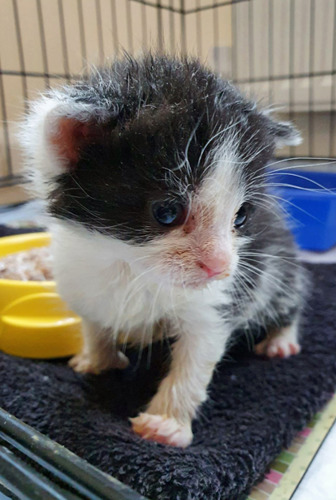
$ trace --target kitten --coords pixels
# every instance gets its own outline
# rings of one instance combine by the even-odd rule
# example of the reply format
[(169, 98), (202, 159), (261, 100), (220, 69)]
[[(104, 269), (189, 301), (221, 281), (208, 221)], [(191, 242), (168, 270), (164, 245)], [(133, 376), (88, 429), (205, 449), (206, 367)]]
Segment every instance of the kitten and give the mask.
[(300, 143), (299, 133), (288, 123), (277, 123), (266, 113), (261, 112), (232, 86), (194, 60), (147, 55), (137, 60), (127, 56), (69, 86), (49, 91), (33, 105), (22, 128), (22, 140), (26, 153), (28, 174), (35, 192), (46, 200), (51, 221), (56, 280), (60, 294), (83, 319), (84, 349), (69, 362), (75, 370), (84, 373), (127, 367), (128, 360), (120, 348), (125, 343), (145, 345), (162, 336), (175, 338), (170, 369), (144, 413), (132, 419), (133, 430), (144, 438), (167, 444), (185, 447), (192, 441), (192, 421), (207, 396), (207, 387), (217, 363), (226, 351), (232, 334), (237, 330), (251, 331), (261, 326), (267, 329), (268, 337), (255, 348), (258, 353), (284, 357), (299, 352), (298, 327), (302, 305), (302, 274), (295, 260), (295, 247), (275, 202), (266, 189), (266, 167), (276, 147)]

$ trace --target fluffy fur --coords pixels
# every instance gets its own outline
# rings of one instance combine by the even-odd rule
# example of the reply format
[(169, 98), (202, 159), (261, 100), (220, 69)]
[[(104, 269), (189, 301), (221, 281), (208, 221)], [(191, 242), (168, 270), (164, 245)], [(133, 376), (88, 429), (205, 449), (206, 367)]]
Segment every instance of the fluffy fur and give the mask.
[[(174, 338), (170, 370), (145, 412), (133, 420), (133, 429), (145, 438), (177, 446), (187, 446), (192, 438), (191, 423), (206, 395), (207, 386), (235, 331), (244, 330), (247, 334), (263, 327), (269, 335), (258, 351), (270, 355), (286, 356), (299, 351), (297, 335), (302, 299), (302, 275), (295, 259), (295, 248), (277, 206), (265, 188), (266, 167), (277, 145), (299, 143), (298, 132), (288, 123), (277, 123), (246, 99), (231, 85), (192, 60), (147, 55), (138, 60), (127, 57), (73, 85), (51, 91), (33, 105), (22, 130), (22, 141), (26, 149), (28, 175), (36, 192), (48, 201), (55, 262), (55, 274), (60, 294), (83, 319), (84, 350), (70, 362), (77, 371), (92, 372), (127, 366), (128, 361), (122, 352), (122, 346), (131, 343), (143, 346), (162, 336)], [(158, 223), (152, 212), (152, 203), (159, 202), (179, 203), (185, 210), (183, 222), (169, 227)], [(235, 219), (243, 205), (248, 218), (241, 227), (235, 227)]]

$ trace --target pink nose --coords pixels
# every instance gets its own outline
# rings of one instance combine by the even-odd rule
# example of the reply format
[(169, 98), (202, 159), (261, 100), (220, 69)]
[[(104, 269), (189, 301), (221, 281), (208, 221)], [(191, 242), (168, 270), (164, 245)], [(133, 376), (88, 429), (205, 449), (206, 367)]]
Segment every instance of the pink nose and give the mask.
[(205, 259), (203, 259), (203, 261), (199, 263), (199, 267), (204, 270), (207, 274), (209, 278), (219, 275), (227, 271), (228, 267), (228, 260), (223, 258), (213, 257), (208, 257)]

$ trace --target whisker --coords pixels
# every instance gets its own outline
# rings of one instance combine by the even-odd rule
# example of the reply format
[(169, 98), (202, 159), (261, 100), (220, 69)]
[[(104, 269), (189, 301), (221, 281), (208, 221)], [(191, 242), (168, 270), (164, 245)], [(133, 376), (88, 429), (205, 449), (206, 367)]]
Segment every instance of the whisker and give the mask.
[[(274, 194), (265, 193), (262, 195), (270, 198), (275, 199), (282, 201), (282, 202), (292, 206), (301, 212), (315, 220), (319, 222), (323, 222), (321, 220), (314, 216), (310, 213), (300, 207), (287, 199), (281, 197)], [(289, 215), (286, 211), (285, 206), (284, 208), (283, 204), (280, 204), (280, 206), (287, 215)]]
[(251, 266), (250, 266), (245, 262), (240, 262), (240, 267), (244, 268), (245, 270), (249, 271), (262, 278), (264, 278), (270, 283), (274, 286), (274, 284), (277, 284), (282, 291), (287, 293), (288, 291), (288, 297), (292, 297), (293, 291), (289, 286), (284, 283), (281, 279), (271, 274), (264, 270), (261, 271)]

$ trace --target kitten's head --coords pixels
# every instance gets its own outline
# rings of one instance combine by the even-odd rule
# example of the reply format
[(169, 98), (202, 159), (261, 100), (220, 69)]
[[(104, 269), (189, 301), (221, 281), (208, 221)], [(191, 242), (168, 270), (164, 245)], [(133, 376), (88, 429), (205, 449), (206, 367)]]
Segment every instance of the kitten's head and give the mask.
[(248, 101), (230, 84), (204, 68), (195, 60), (181, 60), (148, 55), (137, 61), (128, 57), (71, 86), (51, 91), (35, 104), (22, 128), (22, 139), (28, 156), (27, 169), (36, 193), (48, 200), (49, 214), (63, 222), (119, 241), (129, 260), (137, 261), (139, 266), (151, 268), (151, 274), (172, 284), (195, 287), (206, 285), (211, 280), (233, 275), (238, 259), (237, 249), (257, 231), (254, 225), (255, 201), (263, 190), (262, 174), (277, 145), (299, 143), (299, 136), (291, 124), (274, 122), (269, 116), (257, 110), (255, 104)]

